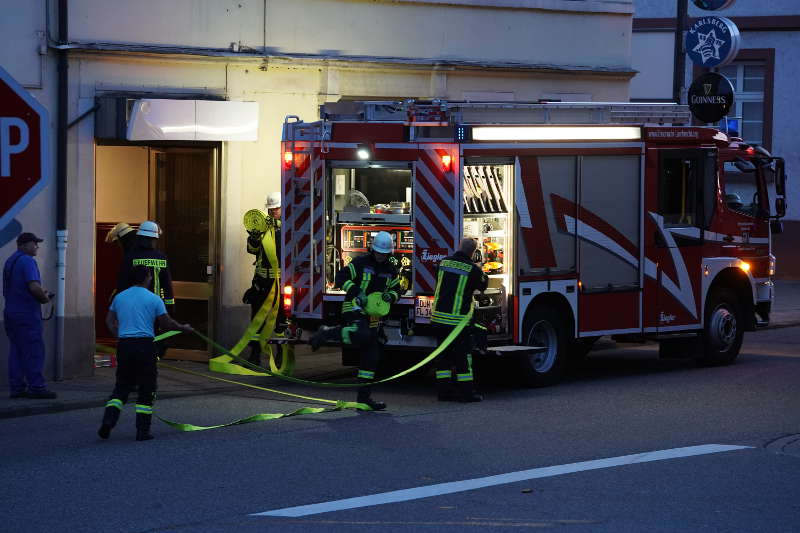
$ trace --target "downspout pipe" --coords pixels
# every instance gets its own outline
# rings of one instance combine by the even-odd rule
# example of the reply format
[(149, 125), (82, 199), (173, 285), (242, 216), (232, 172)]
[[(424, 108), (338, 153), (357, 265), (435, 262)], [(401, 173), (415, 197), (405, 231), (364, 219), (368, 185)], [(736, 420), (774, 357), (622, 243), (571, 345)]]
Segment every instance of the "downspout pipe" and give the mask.
[[(66, 275), (66, 260), (68, 240), (67, 219), (67, 146), (68, 116), (68, 61), (66, 49), (58, 49), (57, 54), (57, 129), (56, 166), (57, 220), (56, 235), (57, 257), (57, 280), (55, 314), (56, 318), (54, 373), (54, 380), (62, 380), (64, 376), (65, 317)], [(58, 43), (63, 44), (68, 42), (68, 0), (58, 0)]]
[(688, 8), (688, 0), (677, 0), (676, 11), (676, 19), (674, 39), (674, 62), (673, 85), (673, 98), (676, 104), (681, 104), (682, 97), (685, 83), (685, 68), (686, 54), (684, 48), (684, 32), (687, 24)]

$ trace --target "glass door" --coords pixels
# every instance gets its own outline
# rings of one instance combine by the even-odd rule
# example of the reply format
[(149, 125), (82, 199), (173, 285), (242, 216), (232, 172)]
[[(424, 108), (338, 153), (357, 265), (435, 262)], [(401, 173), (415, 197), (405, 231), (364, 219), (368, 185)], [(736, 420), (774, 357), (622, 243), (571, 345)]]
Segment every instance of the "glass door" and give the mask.
[[(165, 148), (150, 150), (150, 196), (149, 209), (150, 217), (159, 223), (163, 232), (158, 246), (168, 257), (175, 299), (174, 318), (180, 322), (187, 322), (200, 331), (212, 333), (216, 270), (215, 233), (217, 148)], [(169, 340), (167, 357), (205, 361), (208, 357), (208, 345), (195, 335), (179, 335)]]

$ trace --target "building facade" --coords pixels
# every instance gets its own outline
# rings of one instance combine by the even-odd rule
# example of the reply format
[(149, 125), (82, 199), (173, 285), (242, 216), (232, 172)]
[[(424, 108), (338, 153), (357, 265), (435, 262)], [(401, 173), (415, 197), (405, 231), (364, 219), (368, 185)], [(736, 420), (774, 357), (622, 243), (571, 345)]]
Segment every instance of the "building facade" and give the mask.
[[(794, 97), (794, 90), (800, 78), (800, 67), (795, 59), (800, 50), (800, 3), (777, 0), (738, 0), (729, 8), (715, 12), (698, 9), (690, 0), (688, 15), (691, 23), (697, 18), (710, 15), (727, 17), (737, 25), (741, 34), (741, 48), (734, 62), (718, 70), (730, 79), (734, 87), (735, 104), (729, 116), (738, 121), (741, 137), (748, 142), (762, 145), (775, 155), (786, 158), (788, 215), (784, 218), (784, 232), (773, 236), (773, 252), (777, 258), (777, 277), (789, 279), (800, 279), (800, 251), (796, 245), (800, 236), (800, 183), (793, 177), (800, 168), (800, 154), (794, 147), (793, 128), (800, 115)], [(674, 38), (677, 2), (654, 0), (635, 0), (632, 46), (632, 65), (638, 73), (631, 82), (631, 100), (636, 101), (671, 101), (673, 92)], [(687, 57), (684, 88), (703, 71), (695, 67)]]
[[(425, 99), (530, 101), (540, 99), (626, 101), (632, 75), (630, 48), (633, 1), (571, 0), (291, 0), (175, 0), (167, 3), (155, 0), (38, 0), (27, 2), (0, 0), (5, 15), (0, 21), (0, 64), (50, 111), (53, 169), (56, 174), (57, 54), (67, 54), (66, 224), (68, 233), (65, 276), (63, 341), (57, 341), (52, 322), (46, 326), (48, 373), (66, 377), (91, 374), (95, 343), (108, 335), (102, 324), (121, 254), (103, 239), (114, 223), (158, 220), (164, 231), (160, 245), (169, 254), (176, 293), (176, 315), (227, 345), (239, 337), (250, 316), (241, 298), (252, 277), (252, 257), (246, 253), (242, 214), (252, 208), (263, 208), (266, 194), (279, 189), (281, 129), (287, 114), (308, 121), (316, 120), (320, 103), (345, 99)], [(56, 184), (51, 182), (0, 234), (0, 257), (13, 252), (15, 235), (30, 230), (45, 237), (38, 259), (46, 288), (56, 285)], [(186, 357), (206, 357), (205, 346), (187, 338), (174, 343)], [(157, 128), (147, 120), (134, 124), (136, 113), (154, 120), (156, 107), (164, 112), (168, 127)], [(206, 125), (197, 116), (206, 106), (213, 109)], [(67, 38), (58, 40), (59, 23), (66, 22)], [(0, 352), (7, 351), (7, 340), (1, 336)]]

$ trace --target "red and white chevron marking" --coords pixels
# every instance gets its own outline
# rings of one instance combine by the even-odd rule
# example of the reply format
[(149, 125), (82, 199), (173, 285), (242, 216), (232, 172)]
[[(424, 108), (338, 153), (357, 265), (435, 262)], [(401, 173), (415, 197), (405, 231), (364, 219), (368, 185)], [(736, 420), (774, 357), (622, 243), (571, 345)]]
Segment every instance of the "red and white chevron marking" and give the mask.
[[(313, 152), (309, 146), (296, 143), (293, 167), (282, 171), (283, 202), (282, 251), (282, 267), (283, 283), (292, 285), (294, 292), (294, 306), (293, 315), (301, 317), (321, 317), (322, 288), (320, 276), (313, 276), (311, 259), (312, 247), (312, 220), (315, 233), (315, 237), (322, 234), (322, 213), (320, 188), (322, 177), (322, 161), (317, 157), (312, 156)], [(317, 186), (317, 201), (313, 203), (316, 209), (312, 209), (312, 195)], [(319, 285), (318, 292), (314, 286)], [(314, 301), (320, 302), (315, 306)]]
[[(460, 208), (462, 196), (459, 177), (459, 153), (457, 145), (421, 145), (416, 166), (416, 180), (414, 196), (414, 224), (415, 251), (413, 259), (415, 293), (433, 292), (436, 284), (436, 269), (441, 258), (452, 253), (455, 249), (460, 235)], [(451, 167), (448, 172), (443, 168), (442, 155), (451, 155)]]

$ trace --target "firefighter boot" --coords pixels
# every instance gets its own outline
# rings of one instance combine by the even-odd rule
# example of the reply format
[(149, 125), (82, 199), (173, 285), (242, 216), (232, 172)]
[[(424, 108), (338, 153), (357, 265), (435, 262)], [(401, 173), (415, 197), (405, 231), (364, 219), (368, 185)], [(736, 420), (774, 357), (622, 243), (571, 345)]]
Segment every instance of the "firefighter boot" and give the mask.
[(376, 401), (371, 397), (371, 387), (367, 386), (358, 389), (357, 402), (369, 406), (372, 410), (377, 411), (383, 410), (386, 408), (386, 404), (384, 402)]
[(119, 419), (122, 407), (122, 401), (113, 397), (107, 402), (100, 429), (98, 431), (98, 436), (103, 439), (108, 439), (111, 431)]
[(475, 392), (472, 381), (459, 383), (459, 396), (458, 401), (465, 403), (479, 402), (483, 400), (483, 397)]
[(136, 439), (138, 441), (145, 441), (153, 439), (154, 437), (150, 432), (151, 421), (152, 419), (152, 414), (138, 413), (136, 415), (136, 430), (137, 428)]
[(339, 335), (340, 329), (339, 327), (334, 327), (322, 325), (310, 338), (309, 341), (312, 351), (316, 351), (324, 342), (335, 339)]

